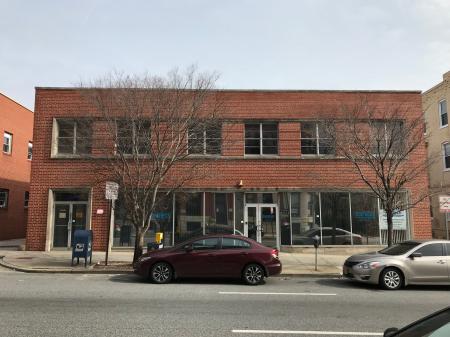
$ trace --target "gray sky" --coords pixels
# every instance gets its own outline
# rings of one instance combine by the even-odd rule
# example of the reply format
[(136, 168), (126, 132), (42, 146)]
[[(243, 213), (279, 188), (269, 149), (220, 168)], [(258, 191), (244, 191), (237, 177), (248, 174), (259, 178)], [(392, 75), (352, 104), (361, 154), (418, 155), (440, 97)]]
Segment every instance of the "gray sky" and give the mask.
[(292, 89), (410, 89), (425, 90), (442, 80), (442, 73), (450, 70), (450, 0), (327, 0), (184, 0), (141, 0), (52, 0), (0, 0), (0, 91), (33, 110), (35, 86), (71, 86), (82, 80), (91, 80), (113, 70), (135, 73), (147, 72), (163, 75), (172, 68), (197, 64), (200, 70), (217, 71), (221, 74), (218, 84), (219, 88)]

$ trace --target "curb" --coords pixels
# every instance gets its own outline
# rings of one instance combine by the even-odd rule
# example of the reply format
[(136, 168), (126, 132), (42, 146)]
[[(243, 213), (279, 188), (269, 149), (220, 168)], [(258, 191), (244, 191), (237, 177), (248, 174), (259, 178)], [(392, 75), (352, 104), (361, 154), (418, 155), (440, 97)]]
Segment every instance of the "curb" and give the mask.
[(7, 263), (4, 259), (3, 260), (4, 256), (0, 256), (0, 266), (8, 269), (20, 272), (29, 273), (36, 273), (59, 274), (133, 274), (133, 271), (126, 270), (120, 269), (100, 270), (96, 270), (92, 268), (88, 269), (65, 269), (33, 268), (26, 268)]
[(317, 274), (301, 273), (295, 274), (287, 273), (285, 274), (283, 273), (274, 277), (283, 277), (302, 278), (341, 278), (342, 276), (342, 274), (336, 273), (327, 273)]

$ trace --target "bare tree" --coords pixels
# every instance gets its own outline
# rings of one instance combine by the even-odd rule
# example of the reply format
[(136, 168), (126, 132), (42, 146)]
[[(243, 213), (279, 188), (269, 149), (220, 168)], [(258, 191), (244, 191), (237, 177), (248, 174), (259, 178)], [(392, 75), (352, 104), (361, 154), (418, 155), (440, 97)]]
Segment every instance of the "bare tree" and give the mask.
[[(104, 159), (97, 161), (96, 173), (98, 181), (112, 180), (119, 184), (121, 200), (136, 233), (133, 262), (143, 253), (144, 235), (155, 220), (154, 213), (166, 206), (168, 196), (189, 182), (203, 179), (207, 173), (214, 154), (220, 153), (221, 141), (221, 123), (219, 115), (222, 105), (213, 90), (217, 75), (207, 73), (199, 73), (193, 67), (184, 73), (174, 70), (165, 77), (147, 76), (129, 76), (114, 74), (96, 81), (91, 85), (85, 86), (83, 91), (95, 106), (91, 116), (93, 146), (92, 153)], [(193, 154), (212, 154), (212, 156), (199, 156), (193, 159), (189, 156)]]
[(353, 165), (362, 180), (379, 199), (382, 207), (386, 211), (388, 236), (388, 246), (393, 245), (393, 216), (398, 212), (412, 208), (429, 196), (427, 186), (421, 193), (412, 195), (408, 198), (405, 194), (405, 188), (411, 185), (426, 173), (431, 161), (424, 155), (416, 156), (417, 151), (423, 150), (426, 138), (423, 115), (412, 114), (410, 109), (406, 106), (373, 105), (363, 98), (357, 104), (350, 106), (342, 106), (333, 115), (341, 117), (326, 119), (322, 123), (328, 138), (335, 147), (336, 155), (348, 159)]

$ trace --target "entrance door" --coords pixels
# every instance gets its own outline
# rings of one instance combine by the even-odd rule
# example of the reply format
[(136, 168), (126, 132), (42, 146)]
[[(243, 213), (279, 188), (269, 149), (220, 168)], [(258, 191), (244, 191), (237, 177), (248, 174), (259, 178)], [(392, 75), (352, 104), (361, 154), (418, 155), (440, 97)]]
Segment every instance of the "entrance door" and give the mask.
[(54, 238), (53, 247), (68, 247), (68, 232), (70, 217), (70, 204), (55, 204)]
[(245, 206), (244, 223), (244, 234), (248, 237), (253, 239), (260, 243), (270, 247), (278, 247), (278, 208), (276, 204), (248, 204)]
[(86, 229), (87, 211), (87, 204), (81, 203), (62, 203), (60, 204), (55, 204), (54, 227), (54, 234), (53, 247), (71, 247), (72, 240), (73, 236), (75, 230), (80, 229)]

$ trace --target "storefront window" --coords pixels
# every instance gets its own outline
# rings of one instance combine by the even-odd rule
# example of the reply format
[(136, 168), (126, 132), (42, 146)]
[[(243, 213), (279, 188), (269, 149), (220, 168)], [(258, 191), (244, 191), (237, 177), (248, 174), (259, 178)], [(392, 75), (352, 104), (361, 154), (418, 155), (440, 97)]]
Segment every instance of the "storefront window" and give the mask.
[(320, 236), (320, 220), (319, 197), (319, 193), (309, 192), (296, 192), (291, 194), (291, 212), (292, 234), (292, 245), (309, 245), (313, 244), (313, 237), (316, 235)]
[(280, 230), (281, 240), (280, 240), (282, 245), (291, 245), (291, 235), (290, 218), (289, 197), (289, 193), (279, 193), (279, 202), (280, 210), (279, 208), (280, 220)]
[(375, 245), (380, 244), (380, 233), (378, 223), (378, 202), (375, 195), (368, 193), (351, 193), (352, 226), (353, 238), (353, 244)]
[(234, 234), (233, 225), (233, 193), (215, 193), (205, 192), (205, 233), (208, 234), (222, 233), (225, 234)]
[[(172, 245), (172, 229), (173, 225), (172, 214), (172, 195), (160, 195), (158, 198), (158, 203), (155, 210), (152, 215), (150, 227), (144, 235), (144, 243), (145, 247), (149, 242), (154, 242), (156, 232), (163, 232), (163, 241), (164, 246), (168, 246)], [(127, 211), (123, 199), (120, 194), (118, 199), (115, 204), (114, 229), (114, 246), (134, 246), (135, 242), (136, 234), (135, 228), (131, 220), (131, 214)]]
[[(322, 226), (322, 245), (350, 245), (352, 242), (352, 236), (350, 223), (349, 194), (341, 192), (326, 192), (321, 194), (321, 204)], [(352, 235), (356, 242), (361, 239), (360, 236)]]
[(235, 228), (236, 234), (243, 235), (244, 233), (244, 193), (240, 192), (236, 192), (235, 195)]
[(199, 192), (200, 193), (177, 193), (176, 196), (175, 221), (175, 244), (182, 242), (189, 239), (203, 234), (203, 193)]
[(246, 203), (266, 203), (271, 204), (276, 203), (278, 202), (277, 197), (277, 193), (246, 193), (245, 196)]

